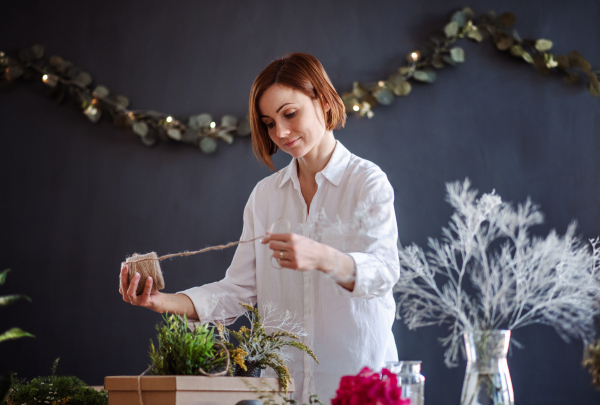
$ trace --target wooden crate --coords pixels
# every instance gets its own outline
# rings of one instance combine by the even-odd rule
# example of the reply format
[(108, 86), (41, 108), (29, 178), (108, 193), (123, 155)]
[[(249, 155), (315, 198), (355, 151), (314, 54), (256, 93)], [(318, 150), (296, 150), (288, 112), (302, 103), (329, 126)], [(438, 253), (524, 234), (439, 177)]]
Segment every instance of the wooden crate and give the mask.
[[(140, 380), (142, 393), (143, 405), (233, 405), (244, 399), (257, 399), (257, 395), (248, 387), (244, 380), (263, 391), (267, 391), (266, 383), (273, 390), (278, 390), (278, 382), (276, 378), (219, 377), (189, 376), (142, 376)], [(108, 405), (140, 405), (138, 390), (138, 376), (107, 376), (105, 380), (104, 388), (109, 394)], [(288, 397), (294, 390), (293, 380), (288, 387)]]

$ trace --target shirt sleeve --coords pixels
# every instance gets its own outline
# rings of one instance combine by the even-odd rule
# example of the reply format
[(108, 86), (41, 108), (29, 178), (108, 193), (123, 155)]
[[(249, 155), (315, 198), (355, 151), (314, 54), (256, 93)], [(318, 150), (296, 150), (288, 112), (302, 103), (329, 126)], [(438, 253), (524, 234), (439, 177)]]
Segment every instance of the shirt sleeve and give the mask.
[[(190, 298), (200, 319), (199, 323), (187, 321), (190, 326), (208, 322), (217, 321), (227, 325), (232, 323), (246, 311), (240, 306), (240, 302), (256, 305), (256, 267), (255, 242), (238, 244), (231, 264), (227, 270), (223, 280), (188, 289), (180, 292)], [(256, 189), (251, 195), (245, 207), (243, 218), (244, 225), (240, 240), (247, 241), (255, 238), (254, 232), (253, 209)]]
[(353, 291), (349, 291), (336, 283), (336, 290), (339, 295), (364, 298), (371, 298), (383, 296), (390, 292), (398, 280), (400, 273), (400, 268), (397, 245), (398, 233), (394, 205), (394, 191), (385, 174), (379, 169), (369, 175), (363, 185), (357, 209), (361, 213), (360, 226), (357, 232), (357, 244), (360, 248), (353, 252), (348, 253), (355, 261), (355, 285)]

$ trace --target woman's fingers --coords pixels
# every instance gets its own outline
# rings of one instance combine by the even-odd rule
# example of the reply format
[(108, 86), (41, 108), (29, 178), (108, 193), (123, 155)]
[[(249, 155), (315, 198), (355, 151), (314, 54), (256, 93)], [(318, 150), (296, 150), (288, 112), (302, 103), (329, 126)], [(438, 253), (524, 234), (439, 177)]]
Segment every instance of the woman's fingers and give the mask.
[(146, 281), (143, 292), (139, 297), (138, 295), (139, 301), (139, 305), (143, 306), (147, 306), (150, 300), (150, 296), (152, 288), (153, 281), (152, 277), (149, 276), (146, 280)]
[(136, 293), (139, 283), (141, 275), (137, 272), (136, 272), (131, 281), (129, 287), (127, 291), (127, 295), (130, 301), (129, 302), (135, 305), (135, 300), (137, 297), (137, 293)]

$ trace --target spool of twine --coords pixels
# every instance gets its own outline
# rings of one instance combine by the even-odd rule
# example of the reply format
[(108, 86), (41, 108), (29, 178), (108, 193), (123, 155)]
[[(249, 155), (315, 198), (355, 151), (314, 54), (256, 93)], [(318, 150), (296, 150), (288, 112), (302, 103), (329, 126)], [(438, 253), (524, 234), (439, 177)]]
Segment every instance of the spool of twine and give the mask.
[[(130, 283), (136, 273), (140, 273), (140, 279), (136, 292), (138, 296), (142, 294), (148, 277), (152, 277), (153, 280), (152, 291), (159, 291), (165, 287), (164, 278), (160, 266), (159, 261), (174, 257), (193, 255), (215, 250), (222, 250), (239, 244), (252, 242), (263, 238), (267, 235), (263, 235), (250, 240), (231, 242), (226, 244), (209, 247), (196, 251), (170, 254), (158, 257), (156, 252), (152, 252), (140, 255), (136, 254), (126, 259), (126, 263), (128, 266), (128, 273)], [(281, 221), (285, 221), (288, 232), (290, 227), (290, 221), (284, 218), (280, 218), (271, 225), (269, 233), (273, 233), (275, 225)]]

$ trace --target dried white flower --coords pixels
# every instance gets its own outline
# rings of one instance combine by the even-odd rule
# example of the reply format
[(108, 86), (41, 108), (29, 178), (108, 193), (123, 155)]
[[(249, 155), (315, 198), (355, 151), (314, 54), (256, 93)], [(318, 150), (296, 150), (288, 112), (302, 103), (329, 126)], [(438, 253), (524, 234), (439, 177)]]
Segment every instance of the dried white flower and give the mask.
[(572, 223), (563, 237), (553, 231), (545, 238), (529, 236), (529, 227), (543, 223), (543, 215), (529, 199), (515, 210), (493, 192), (476, 199), (478, 190), (469, 190), (470, 183), (468, 179), (463, 182), (447, 183), (447, 201), (456, 209), (447, 228), (443, 228), (442, 242), (430, 238), (428, 244), (431, 250), (427, 253), (414, 244), (398, 250), (402, 268), (400, 279), (394, 290), (398, 294), (397, 317), (401, 313), (409, 329), (448, 322), (450, 334), (441, 340), (448, 349), (445, 354), (446, 366), (455, 366), (463, 333), (478, 330), (513, 329), (534, 323), (551, 325), (564, 340), (574, 337), (589, 343), (595, 335), (594, 318), (600, 307), (600, 238), (590, 240), (590, 245), (584, 244), (574, 236), (576, 224)]

